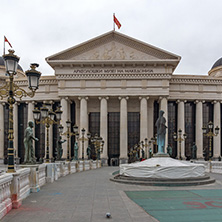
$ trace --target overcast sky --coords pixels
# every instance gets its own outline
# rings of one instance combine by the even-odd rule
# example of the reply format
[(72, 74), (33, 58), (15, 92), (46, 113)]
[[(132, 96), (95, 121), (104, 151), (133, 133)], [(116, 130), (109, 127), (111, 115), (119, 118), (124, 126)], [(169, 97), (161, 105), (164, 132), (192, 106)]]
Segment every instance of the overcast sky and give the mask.
[[(12, 45), (16, 55), (20, 56), (20, 64), (24, 71), (28, 69), (30, 63), (35, 62), (40, 64), (39, 70), (44, 74), (54, 74), (53, 69), (45, 62), (45, 58), (68, 48), (86, 41), (110, 31), (113, 29), (113, 12), (122, 25), (119, 32), (170, 52), (182, 57), (180, 63), (175, 71), (178, 74), (207, 74), (215, 61), (222, 57), (222, 0), (3, 0), (1, 4), (0, 38), (2, 42), (0, 49), (1, 54), (3, 54), (4, 34)], [(6, 49), (10, 48), (6, 43)]]

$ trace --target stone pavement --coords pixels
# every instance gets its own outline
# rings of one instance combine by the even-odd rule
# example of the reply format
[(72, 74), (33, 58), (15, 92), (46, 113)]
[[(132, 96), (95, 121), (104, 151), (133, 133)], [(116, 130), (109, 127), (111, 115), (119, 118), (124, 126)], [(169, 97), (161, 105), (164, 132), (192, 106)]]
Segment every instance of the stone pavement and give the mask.
[[(44, 185), (38, 193), (33, 193), (23, 201), (22, 206), (18, 209), (14, 209), (0, 221), (5, 222), (58, 222), (62, 221), (67, 222), (100, 222), (104, 221), (117, 222), (158, 222), (140, 207), (128, 198), (124, 191), (139, 191), (176, 190), (215, 189), (221, 189), (222, 181), (222, 176), (218, 174), (213, 175), (218, 181), (212, 185), (208, 185), (188, 187), (153, 187), (134, 185), (130, 185), (115, 183), (109, 180), (113, 172), (118, 170), (118, 167), (104, 167), (102, 168), (73, 174), (63, 177), (51, 184)], [(108, 220), (105, 216), (107, 212), (111, 213), (112, 218)]]

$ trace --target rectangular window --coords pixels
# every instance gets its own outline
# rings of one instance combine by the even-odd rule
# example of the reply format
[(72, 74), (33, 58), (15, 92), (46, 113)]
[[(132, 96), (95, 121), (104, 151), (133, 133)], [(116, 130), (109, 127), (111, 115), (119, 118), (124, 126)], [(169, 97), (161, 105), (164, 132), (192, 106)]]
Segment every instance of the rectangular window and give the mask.
[[(186, 103), (185, 104), (185, 132), (187, 136), (186, 140), (185, 141), (185, 155), (189, 160), (192, 156), (191, 149), (195, 142), (195, 129), (196, 123), (195, 106), (194, 102), (188, 102)], [(183, 133), (184, 135), (184, 132)]]
[(166, 148), (168, 145), (169, 144), (172, 148), (172, 156), (170, 157), (176, 158), (177, 156), (177, 142), (173, 139), (174, 132), (177, 132), (177, 106), (176, 102), (169, 101), (168, 104), (168, 144), (166, 144)]
[[(97, 133), (97, 136), (100, 136), (100, 112), (91, 112), (89, 115), (89, 132), (91, 133), (91, 137), (94, 137)], [(91, 157), (94, 161), (96, 158), (96, 154), (94, 145), (91, 143), (89, 143), (91, 150)]]
[(108, 115), (108, 152), (109, 162), (111, 158), (119, 158), (120, 152), (120, 113), (118, 112), (109, 112)]

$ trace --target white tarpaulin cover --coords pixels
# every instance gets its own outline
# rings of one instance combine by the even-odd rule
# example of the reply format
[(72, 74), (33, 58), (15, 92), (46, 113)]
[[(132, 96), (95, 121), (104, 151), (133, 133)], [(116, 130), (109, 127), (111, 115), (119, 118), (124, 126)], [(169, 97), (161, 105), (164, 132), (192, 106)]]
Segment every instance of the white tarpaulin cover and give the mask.
[(182, 161), (177, 160), (169, 157), (154, 157), (156, 158), (151, 158), (144, 161), (128, 164), (121, 164), (120, 167), (120, 174), (126, 176), (138, 177), (149, 178), (159, 178), (174, 179), (191, 178), (200, 177), (205, 175), (205, 166), (202, 164), (198, 164)]

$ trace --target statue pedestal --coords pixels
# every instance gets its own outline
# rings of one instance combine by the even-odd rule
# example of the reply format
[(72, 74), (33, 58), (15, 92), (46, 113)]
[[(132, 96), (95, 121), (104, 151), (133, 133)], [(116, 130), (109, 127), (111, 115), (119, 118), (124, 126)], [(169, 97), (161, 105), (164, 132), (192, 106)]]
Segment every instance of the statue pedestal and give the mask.
[(58, 180), (58, 176), (57, 165), (56, 163), (46, 163), (48, 164), (44, 164), (46, 165), (46, 170), (47, 168), (46, 173), (46, 182), (48, 182), (52, 183), (55, 181), (53, 180)]
[(85, 170), (90, 170), (90, 161), (89, 160), (85, 160)]
[(170, 157), (169, 154), (165, 153), (155, 153), (154, 155), (153, 153), (153, 158), (162, 157)]
[(97, 167), (97, 161), (92, 161), (92, 169), (96, 169)]
[(72, 174), (76, 172), (76, 162), (78, 161), (72, 161), (70, 162), (69, 163), (69, 173)]
[(84, 161), (80, 160), (79, 163), (79, 172), (84, 171)]
[(26, 164), (28, 165), (20, 165), (21, 168), (29, 168), (30, 170), (29, 180), (30, 182), (30, 191), (33, 192), (39, 192), (40, 190), (39, 171), (40, 165), (36, 164), (37, 165), (30, 165)]

